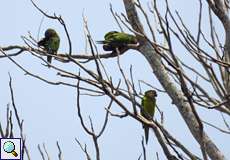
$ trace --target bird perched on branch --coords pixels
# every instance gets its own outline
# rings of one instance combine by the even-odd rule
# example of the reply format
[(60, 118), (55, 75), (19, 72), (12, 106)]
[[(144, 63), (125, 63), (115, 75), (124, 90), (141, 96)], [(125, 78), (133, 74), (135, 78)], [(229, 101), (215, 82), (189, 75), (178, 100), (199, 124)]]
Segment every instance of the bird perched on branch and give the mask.
[[(149, 120), (152, 120), (155, 112), (156, 104), (156, 100), (157, 94), (155, 90), (150, 90), (146, 91), (143, 98), (142, 99), (142, 103), (141, 101), (142, 106), (141, 113), (142, 116)], [(149, 127), (143, 124), (143, 126), (145, 134), (146, 143), (147, 145), (149, 134)]]
[[(38, 46), (43, 46), (45, 50), (46, 50), (48, 54), (54, 55), (58, 53), (57, 52), (59, 48), (60, 43), (60, 39), (57, 33), (54, 29), (50, 29), (50, 28), (45, 31), (45, 37), (41, 39), (38, 43)], [(49, 56), (47, 56), (47, 60), (50, 64), (52, 60), (52, 56), (47, 55)]]
[(104, 37), (104, 40), (102, 41), (97, 41), (97, 43), (102, 44), (103, 44), (103, 49), (106, 51), (116, 51), (116, 49), (119, 49), (119, 51), (127, 47), (128, 44), (136, 44), (138, 43), (137, 38), (133, 35), (121, 32), (113, 31), (109, 31), (111, 32), (106, 33)]

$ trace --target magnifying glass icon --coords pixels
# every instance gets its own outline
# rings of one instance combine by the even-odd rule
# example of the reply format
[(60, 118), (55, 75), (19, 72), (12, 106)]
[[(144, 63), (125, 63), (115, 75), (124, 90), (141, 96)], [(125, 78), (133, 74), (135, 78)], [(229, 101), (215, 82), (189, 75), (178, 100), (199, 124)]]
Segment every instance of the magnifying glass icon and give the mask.
[(12, 141), (8, 141), (3, 144), (3, 148), (5, 152), (10, 153), (15, 157), (19, 156), (18, 155), (18, 154), (15, 150), (15, 146), (13, 142)]

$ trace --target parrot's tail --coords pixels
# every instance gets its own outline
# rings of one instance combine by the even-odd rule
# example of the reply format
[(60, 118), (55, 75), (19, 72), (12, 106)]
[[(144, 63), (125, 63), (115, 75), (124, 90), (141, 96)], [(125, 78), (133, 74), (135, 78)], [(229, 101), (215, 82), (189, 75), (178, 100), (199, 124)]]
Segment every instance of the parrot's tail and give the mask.
[(47, 60), (51, 65), (52, 60), (52, 56), (47, 56)]
[(145, 134), (146, 144), (148, 143), (149, 133), (149, 127), (144, 125), (143, 127), (144, 129)]
[(96, 41), (97, 44), (105, 44), (106, 42), (102, 40), (103, 41)]

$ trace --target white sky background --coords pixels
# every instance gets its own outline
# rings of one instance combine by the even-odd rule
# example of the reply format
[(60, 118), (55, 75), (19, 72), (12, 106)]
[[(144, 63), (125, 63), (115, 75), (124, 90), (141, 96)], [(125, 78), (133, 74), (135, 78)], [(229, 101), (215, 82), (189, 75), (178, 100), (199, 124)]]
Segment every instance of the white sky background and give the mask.
[[(84, 155), (73, 138), (77, 137), (83, 144), (87, 144), (89, 153), (95, 153), (92, 140), (84, 133), (77, 116), (76, 107), (76, 90), (72, 88), (60, 86), (52, 86), (26, 75), (7, 59), (0, 59), (0, 116), (1, 122), (5, 117), (6, 105), (11, 101), (8, 83), (9, 79), (8, 73), (9, 71), (13, 79), (13, 84), (16, 104), (20, 115), (24, 120), (24, 130), (32, 159), (41, 159), (37, 147), (38, 144), (45, 143), (52, 159), (57, 158), (58, 151), (56, 145), (57, 139), (61, 146), (65, 159), (85, 159)], [(57, 1), (51, 0), (41, 0), (36, 4), (49, 14), (61, 14), (66, 23), (68, 29), (72, 40), (73, 49), (73, 53), (83, 53), (85, 45), (82, 16), (83, 10), (87, 17), (89, 26), (92, 36), (95, 40), (101, 40), (106, 32), (119, 29), (111, 15), (109, 8), (109, 3), (112, 3), (114, 10), (119, 13), (124, 11), (123, 2), (115, 0), (112, 1), (104, 0), (97, 1), (87, 0), (77, 2), (73, 0), (66, 1), (62, 0)], [(137, 159), (142, 152), (141, 143), (141, 137), (143, 134), (142, 126), (132, 119), (128, 118), (122, 119), (111, 117), (105, 132), (99, 141), (102, 159)], [(24, 45), (20, 37), (30, 31), (35, 38), (37, 38), (38, 30), (42, 15), (34, 8), (29, 0), (21, 0), (19, 1), (10, 0), (1, 2), (0, 17), (1, 21), (0, 30), (0, 46), (5, 46), (17, 44)], [(168, 97), (159, 92), (158, 101), (158, 106), (164, 111), (166, 128), (168, 128), (180, 141), (185, 142), (187, 147), (200, 154), (198, 145), (191, 136), (180, 117), (176, 107), (172, 106), (171, 101)], [(134, 51), (130, 51), (121, 57), (122, 64), (127, 74), (132, 63), (135, 78), (144, 80), (158, 86), (159, 85), (151, 71), (150, 67), (143, 56)], [(82, 96), (81, 101), (82, 111), (87, 122), (90, 114), (97, 129), (101, 128), (101, 123), (104, 118), (105, 111), (104, 108), (109, 102), (102, 98), (94, 98)], [(192, 1), (174, 0), (172, 6), (173, 10), (177, 8), (188, 26), (196, 34), (196, 30), (198, 7), (198, 1)], [(29, 54), (22, 54), (14, 59), (30, 71), (39, 75), (45, 76), (50, 80), (60, 80), (52, 70), (42, 66), (40, 61)], [(42, 37), (44, 32), (47, 28), (54, 28), (60, 34), (61, 40), (60, 52), (68, 52), (68, 43), (63, 29), (61, 25), (55, 21), (45, 18), (41, 30), (40, 37)], [(229, 145), (229, 136), (221, 135), (216, 130), (206, 127), (206, 132), (211, 132), (210, 136), (217, 144), (227, 157), (230, 158)], [(155, 152), (160, 152), (160, 159), (165, 159), (160, 148), (157, 144), (157, 140), (152, 137), (154, 133), (150, 133), (150, 138), (147, 150), (148, 159), (155, 159)], [(112, 59), (104, 61), (109, 73), (116, 81), (121, 77), (116, 64), (116, 59)], [(199, 113), (204, 120), (210, 121), (222, 127), (222, 123), (217, 123), (220, 119), (219, 113), (213, 111), (208, 117), (205, 110), (200, 109)], [(79, 68), (70, 64), (63, 64), (53, 60), (54, 65), (62, 66), (76, 73), (79, 71)], [(180, 48), (176, 48), (178, 56), (183, 56), (189, 64), (190, 62), (188, 58)], [(113, 111), (120, 111), (116, 105), (113, 105)], [(88, 67), (95, 68), (92, 62)], [(143, 90), (150, 89), (143, 85)], [(160, 120), (158, 112), (155, 117)], [(203, 23), (204, 29), (208, 25)], [(219, 31), (223, 27), (217, 27)], [(100, 52), (102, 46), (98, 46)], [(144, 0), (143, 5), (148, 1)]]

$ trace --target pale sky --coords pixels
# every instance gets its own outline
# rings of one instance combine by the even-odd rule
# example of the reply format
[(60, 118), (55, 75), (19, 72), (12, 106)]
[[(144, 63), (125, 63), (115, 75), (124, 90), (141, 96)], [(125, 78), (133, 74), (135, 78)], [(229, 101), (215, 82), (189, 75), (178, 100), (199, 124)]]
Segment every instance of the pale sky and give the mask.
[[(56, 145), (56, 141), (58, 140), (62, 148), (64, 159), (85, 159), (85, 155), (77, 144), (74, 139), (78, 138), (83, 144), (86, 143), (88, 148), (89, 153), (95, 155), (92, 139), (83, 130), (78, 119), (76, 109), (76, 89), (63, 86), (52, 86), (26, 75), (7, 59), (0, 59), (0, 73), (1, 77), (0, 90), (0, 117), (1, 121), (5, 120), (6, 105), (11, 101), (10, 96), (10, 92), (8, 84), (9, 80), (8, 71), (11, 75), (15, 94), (15, 101), (21, 118), (24, 119), (24, 132), (27, 138), (27, 145), (30, 150), (30, 154), (33, 160), (41, 159), (36, 145), (45, 143), (52, 160), (57, 158), (58, 152)], [(65, 21), (71, 36), (73, 48), (73, 53), (83, 53), (85, 46), (82, 15), (83, 13), (87, 18), (90, 31), (94, 40), (101, 40), (106, 32), (112, 30), (119, 30), (109, 10), (109, 2), (113, 5), (115, 11), (119, 13), (124, 12), (123, 2), (116, 0), (102, 0), (98, 1), (86, 0), (77, 2), (74, 0), (61, 0), (57, 1), (51, 0), (38, 0), (37, 5), (49, 14), (55, 13), (62, 16)], [(107, 128), (99, 141), (101, 152), (101, 159), (108, 159), (112, 160), (121, 159), (137, 159), (142, 152), (141, 143), (141, 138), (143, 134), (142, 126), (134, 120), (130, 118), (121, 119), (113, 117), (110, 117)], [(36, 39), (37, 37), (39, 25), (43, 16), (35, 9), (29, 0), (22, 0), (18, 1), (10, 0), (1, 2), (0, 17), (1, 21), (0, 38), (0, 46), (5, 46), (19, 44), (24, 46), (21, 36), (27, 36), (29, 30)], [(187, 147), (199, 155), (201, 155), (198, 145), (190, 134), (176, 107), (171, 104), (171, 101), (165, 94), (159, 93), (157, 100), (158, 105), (164, 113), (165, 117), (165, 127), (179, 140), (185, 143)], [(151, 68), (143, 56), (135, 51), (130, 51), (121, 57), (121, 61), (126, 73), (128, 74), (130, 65), (132, 64), (134, 73), (136, 80), (141, 79), (161, 88), (155, 77), (152, 73)], [(110, 103), (104, 98), (81, 96), (81, 102), (82, 112), (88, 125), (89, 123), (88, 115), (92, 117), (96, 130), (101, 128), (105, 113), (104, 108)], [(56, 72), (41, 65), (41, 61), (35, 58), (30, 54), (22, 54), (14, 59), (28, 70), (41, 76), (46, 76), (50, 81), (66, 80), (56, 76)], [(173, 10), (178, 9), (183, 16), (185, 21), (194, 32), (196, 31), (198, 2), (178, 0), (174, 0), (171, 4)], [(60, 35), (61, 39), (60, 52), (68, 52), (68, 43), (63, 28), (58, 22), (45, 18), (41, 28), (40, 39), (43, 35), (44, 31), (48, 28), (54, 28)], [(206, 131), (210, 136), (227, 157), (230, 158), (230, 143), (225, 140), (230, 136), (219, 135), (219, 132), (209, 127), (205, 127)], [(160, 159), (165, 159), (156, 139), (151, 131), (147, 152), (148, 159), (156, 159), (156, 152), (160, 153)], [(105, 65), (108, 69), (108, 73), (116, 80), (122, 77), (117, 67), (116, 59), (104, 60)], [(200, 108), (199, 113), (201, 117), (205, 117), (206, 121), (214, 122), (218, 125), (223, 125), (217, 122), (220, 120), (219, 113), (214, 111), (208, 117), (205, 110)], [(62, 64), (54, 60), (54, 64), (65, 68), (77, 74), (80, 69), (72, 64)], [(119, 113), (118, 105), (113, 105), (112, 110)], [(94, 69), (95, 65), (91, 62), (88, 66)], [(144, 0), (142, 5), (146, 5), (150, 1)], [(160, 120), (159, 112), (154, 118)], [(186, 58), (180, 50), (179, 55)], [(150, 89), (143, 85), (143, 90)], [(129, 108), (132, 104), (126, 103)], [(77, 83), (74, 81), (67, 80), (69, 82)], [(97, 46), (101, 52), (101, 46)], [(203, 24), (204, 27), (208, 24)]]

